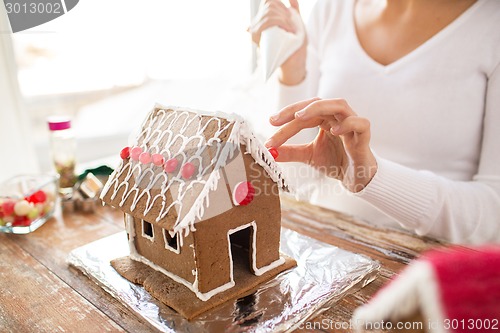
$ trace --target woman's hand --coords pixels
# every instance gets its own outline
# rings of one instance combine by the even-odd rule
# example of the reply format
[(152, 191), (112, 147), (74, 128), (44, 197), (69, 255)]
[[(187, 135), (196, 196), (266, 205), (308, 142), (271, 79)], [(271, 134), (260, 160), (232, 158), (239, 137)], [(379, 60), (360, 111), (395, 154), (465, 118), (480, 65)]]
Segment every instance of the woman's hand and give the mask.
[[(271, 125), (282, 127), (266, 142), (266, 147), (277, 147), (279, 154), (277, 161), (282, 162), (289, 162), (294, 161), (306, 163), (318, 169), (331, 177), (341, 180), (346, 188), (353, 192), (358, 192), (364, 188), (373, 177), (377, 169), (376, 160), (369, 146), (370, 136), (370, 123), (366, 118), (358, 117), (345, 100), (339, 99), (330, 99), (322, 100), (317, 97), (287, 106), (278, 113), (270, 118)], [(306, 128), (313, 128), (319, 126), (319, 133), (313, 141), (307, 144), (299, 145), (282, 145), (291, 137)]]
[[(252, 40), (259, 46), (261, 35), (263, 31), (274, 26), (278, 26), (288, 32), (295, 33), (296, 29), (292, 21), (290, 9), (292, 8), (299, 12), (299, 6), (297, 0), (289, 0), (291, 8), (286, 7), (280, 0), (265, 0), (261, 5), (258, 13), (253, 20), (251, 25), (248, 29), (252, 36)], [(306, 72), (306, 60), (307, 38), (305, 38), (302, 46), (293, 54), (289, 57), (281, 67), (279, 79), (283, 84), (290, 85), (295, 85), (299, 83), (305, 78)]]

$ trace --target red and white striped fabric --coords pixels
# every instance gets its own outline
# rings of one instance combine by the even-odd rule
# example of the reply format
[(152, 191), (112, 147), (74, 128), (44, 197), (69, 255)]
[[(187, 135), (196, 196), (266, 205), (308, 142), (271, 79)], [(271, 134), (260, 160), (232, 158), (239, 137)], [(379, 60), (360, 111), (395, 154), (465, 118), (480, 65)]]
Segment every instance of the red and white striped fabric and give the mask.
[(357, 309), (354, 314), (353, 321), (358, 329), (370, 326), (377, 322), (388, 321), (396, 322), (407, 319), (418, 312), (422, 314), (424, 321), (423, 326), (427, 332), (479, 332), (500, 331), (500, 246), (490, 246), (478, 248), (470, 248), (452, 247), (429, 251), (409, 265), (403, 272), (384, 287), (371, 299), (369, 303)]

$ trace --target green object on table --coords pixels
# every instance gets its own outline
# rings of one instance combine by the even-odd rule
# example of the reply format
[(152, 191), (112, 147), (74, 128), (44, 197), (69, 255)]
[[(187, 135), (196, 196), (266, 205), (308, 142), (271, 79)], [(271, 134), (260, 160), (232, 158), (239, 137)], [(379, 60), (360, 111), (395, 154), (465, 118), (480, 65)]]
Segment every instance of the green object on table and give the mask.
[(88, 173), (91, 173), (95, 175), (96, 176), (109, 176), (114, 170), (114, 169), (106, 165), (103, 165), (95, 168), (87, 169), (82, 173), (78, 176), (78, 180), (80, 181), (84, 179)]

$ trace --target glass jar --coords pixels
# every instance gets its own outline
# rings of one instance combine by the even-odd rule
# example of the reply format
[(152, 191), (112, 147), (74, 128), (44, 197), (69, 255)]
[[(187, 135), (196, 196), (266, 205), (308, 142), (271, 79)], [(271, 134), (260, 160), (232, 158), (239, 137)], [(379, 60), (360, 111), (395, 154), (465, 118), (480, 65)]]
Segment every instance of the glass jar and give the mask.
[(56, 205), (59, 201), (57, 199), (58, 177), (55, 175), (23, 175), (17, 176), (0, 183), (0, 232), (7, 233), (26, 234), (34, 231), (42, 225), (53, 215)]
[(59, 192), (63, 195), (67, 195), (72, 194), (73, 188), (76, 182), (75, 168), (76, 162), (76, 140), (71, 125), (71, 120), (67, 117), (49, 117), (48, 122), (50, 133), (50, 143), (52, 159), (56, 171), (59, 175)]

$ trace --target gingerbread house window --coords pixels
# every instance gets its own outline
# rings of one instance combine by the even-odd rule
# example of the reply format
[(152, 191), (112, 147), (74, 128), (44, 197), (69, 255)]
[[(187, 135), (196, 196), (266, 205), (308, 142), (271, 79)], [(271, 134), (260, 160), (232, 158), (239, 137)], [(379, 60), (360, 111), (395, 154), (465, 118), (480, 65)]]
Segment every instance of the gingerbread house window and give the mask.
[(142, 236), (152, 241), (154, 240), (154, 230), (152, 224), (146, 221), (142, 220)]
[(176, 233), (172, 236), (167, 229), (163, 229), (163, 235), (165, 243), (165, 248), (169, 250), (178, 254), (180, 251), (178, 237), (179, 239), (179, 235), (180, 234)]

